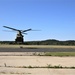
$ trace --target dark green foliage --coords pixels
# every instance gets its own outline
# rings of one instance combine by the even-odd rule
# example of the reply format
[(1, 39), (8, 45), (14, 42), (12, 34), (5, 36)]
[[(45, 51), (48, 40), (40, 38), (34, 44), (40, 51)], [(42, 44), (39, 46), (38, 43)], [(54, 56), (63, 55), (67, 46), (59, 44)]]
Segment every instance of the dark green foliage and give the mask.
[(30, 45), (75, 45), (75, 40), (73, 40), (63, 41), (55, 40), (51, 39), (53, 40), (49, 40), (39, 41), (34, 41), (26, 42), (23, 44)]
[[(38, 41), (28, 41), (27, 43), (27, 41), (22, 44), (24, 45), (75, 45), (75, 40), (62, 41), (57, 40), (53, 39), (48, 39), (50, 40)], [(13, 41), (0, 41), (0, 44), (17, 44)]]

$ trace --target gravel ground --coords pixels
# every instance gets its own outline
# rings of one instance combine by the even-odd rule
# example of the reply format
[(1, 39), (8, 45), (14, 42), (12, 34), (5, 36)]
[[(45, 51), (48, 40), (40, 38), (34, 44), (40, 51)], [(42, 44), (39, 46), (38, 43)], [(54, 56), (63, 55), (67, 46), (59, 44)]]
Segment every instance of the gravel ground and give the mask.
[(75, 75), (75, 69), (46, 69), (40, 68), (42, 69), (37, 68), (33, 69), (23, 68), (6, 68), (2, 67), (4, 68), (0, 68), (0, 75)]
[(33, 66), (46, 66), (50, 64), (50, 65), (55, 66), (56, 64), (56, 66), (60, 65), (66, 67), (64, 66), (69, 67), (75, 67), (75, 57), (57, 57), (43, 56), (0, 56), (0, 66), (5, 66), (6, 63), (6, 66), (16, 66), (14, 67), (19, 66), (17, 67), (22, 66), (30, 66), (28, 65)]
[[(30, 66), (28, 65), (33, 66), (46, 66), (50, 64), (50, 65), (55, 66), (56, 64), (56, 66), (60, 65), (64, 67), (66, 66), (67, 67), (75, 67), (75, 57), (59, 57), (43, 56), (21, 56), (21, 55), (25, 54), (24, 55), (28, 54), (26, 55), (31, 55), (35, 52), (75, 52), (75, 49), (73, 48), (36, 48), (32, 49), (24, 48), (0, 48), (0, 56), (1, 54), (0, 59), (0, 75), (13, 75), (11, 74), (16, 75), (75, 75), (75, 69), (56, 69), (52, 68), (54, 69), (42, 68), (13, 68), (14, 65), (15, 66), (17, 67)], [(20, 55), (20, 56), (16, 56), (16, 54), (19, 55)], [(8, 67), (8, 66), (12, 66), (12, 67)], [(7, 56), (2, 56), (5, 55)]]
[[(13, 75), (11, 74), (16, 75), (75, 75), (75, 69), (57, 69), (51, 68), (53, 69), (49, 68), (21, 68), (21, 66), (30, 66), (28, 65), (35, 66), (48, 66), (46, 65), (50, 64), (54, 66), (55, 65), (59, 65), (60, 64), (61, 66), (65, 66), (70, 67), (75, 66), (75, 57), (52, 57), (46, 56), (48, 57), (44, 56), (39, 57), (41, 56), (0, 56), (0, 75)], [(12, 66), (12, 67), (8, 67), (8, 66)], [(16, 67), (13, 67), (14, 65)], [(16, 68), (17, 67), (19, 68)]]

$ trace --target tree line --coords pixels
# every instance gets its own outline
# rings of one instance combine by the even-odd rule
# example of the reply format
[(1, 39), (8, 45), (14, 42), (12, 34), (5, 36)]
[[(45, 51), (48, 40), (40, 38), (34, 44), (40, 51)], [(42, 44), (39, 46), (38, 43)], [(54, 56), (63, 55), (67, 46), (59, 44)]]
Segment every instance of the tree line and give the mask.
[[(48, 39), (50, 40), (37, 41), (26, 41), (23, 43), (21, 44), (28, 45), (75, 45), (75, 40), (73, 40), (61, 41), (53, 39)], [(18, 44), (20, 43), (16, 43), (13, 41), (0, 41), (0, 44)]]

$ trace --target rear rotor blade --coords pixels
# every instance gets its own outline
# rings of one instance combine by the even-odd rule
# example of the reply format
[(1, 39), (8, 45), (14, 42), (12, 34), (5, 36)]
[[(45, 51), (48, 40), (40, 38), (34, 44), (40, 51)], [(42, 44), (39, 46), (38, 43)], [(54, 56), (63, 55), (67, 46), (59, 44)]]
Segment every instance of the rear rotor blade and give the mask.
[(34, 31), (42, 31), (40, 30), (31, 30)]
[(28, 30), (24, 30), (21, 32), (25, 32), (33, 30), (31, 29), (26, 29)]
[(27, 36), (27, 33), (23, 33), (21, 34), (26, 34)]

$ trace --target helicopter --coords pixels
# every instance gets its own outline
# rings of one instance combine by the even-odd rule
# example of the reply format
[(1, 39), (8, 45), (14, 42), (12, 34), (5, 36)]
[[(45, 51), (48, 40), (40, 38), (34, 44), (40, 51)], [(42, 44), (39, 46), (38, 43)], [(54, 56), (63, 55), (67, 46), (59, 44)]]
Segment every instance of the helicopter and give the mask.
[(23, 34), (28, 34), (25, 32), (33, 30), (31, 28), (26, 30), (21, 30), (10, 27), (6, 26), (2, 26), (5, 28), (7, 28), (17, 32), (16, 39), (15, 38), (15, 43), (23, 43), (24, 41), (23, 36), (24, 38)]

